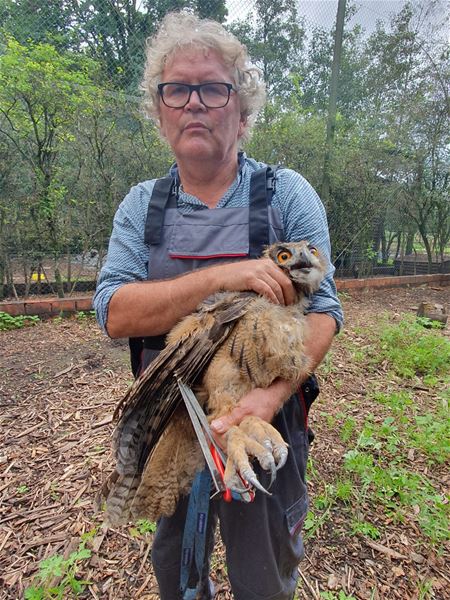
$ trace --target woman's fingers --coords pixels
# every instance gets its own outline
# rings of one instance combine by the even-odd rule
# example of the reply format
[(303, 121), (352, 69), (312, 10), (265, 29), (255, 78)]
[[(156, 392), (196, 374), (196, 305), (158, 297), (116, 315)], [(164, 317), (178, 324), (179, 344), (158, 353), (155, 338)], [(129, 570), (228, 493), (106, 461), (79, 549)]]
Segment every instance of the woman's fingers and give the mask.
[(288, 276), (269, 259), (263, 259), (253, 260), (236, 263), (232, 263), (218, 267), (213, 267), (218, 273), (221, 280), (218, 288), (233, 291), (238, 291), (251, 290), (266, 297), (272, 302), (279, 304), (292, 304), (295, 300), (295, 292), (292, 284)]

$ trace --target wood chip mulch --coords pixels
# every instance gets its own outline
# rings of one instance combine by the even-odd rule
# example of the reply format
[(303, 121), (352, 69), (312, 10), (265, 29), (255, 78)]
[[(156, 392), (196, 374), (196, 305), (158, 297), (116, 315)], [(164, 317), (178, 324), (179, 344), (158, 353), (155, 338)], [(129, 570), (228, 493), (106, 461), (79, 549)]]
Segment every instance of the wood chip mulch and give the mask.
[[(40, 561), (55, 555), (68, 557), (79, 548), (82, 534), (90, 533), (91, 557), (82, 561), (77, 576), (89, 582), (79, 598), (150, 600), (160, 598), (150, 562), (152, 535), (132, 527), (105, 531), (95, 500), (102, 482), (112, 468), (111, 448), (112, 416), (115, 406), (131, 382), (127, 343), (110, 341), (100, 332), (92, 318), (75, 318), (43, 322), (33, 327), (0, 333), (0, 600), (23, 598), (25, 590), (35, 583)], [(437, 548), (427, 541), (412, 518), (402, 523), (392, 521), (378, 508), (368, 502), (366, 519), (378, 526), (383, 535), (376, 541), (361, 535), (349, 535), (349, 509), (334, 503), (322, 524), (306, 542), (306, 558), (300, 566), (297, 599), (335, 598), (380, 599), (450, 599), (450, 578), (448, 570), (448, 547)], [(310, 477), (311, 498), (323, 492), (325, 483), (333, 482), (347, 448), (324, 414), (339, 416), (345, 409), (359, 424), (369, 412), (384, 418), (383, 408), (367, 399), (367, 389), (383, 376), (382, 372), (368, 373), (352, 362), (346, 340), (357, 344), (361, 330), (385, 310), (394, 316), (411, 311), (424, 299), (445, 304), (448, 299), (448, 289), (422, 288), (387, 290), (352, 297), (345, 295), (346, 333), (336, 339), (331, 363), (324, 363), (319, 373), (323, 391), (310, 416), (317, 437), (311, 450), (313, 471)], [(216, 600), (230, 600), (232, 596), (227, 578), (223, 546), (219, 542), (214, 553), (212, 578), (216, 583)], [(443, 493), (448, 493), (449, 469), (445, 464), (431, 470), (418, 454), (411, 457)], [(434, 404), (433, 392), (425, 386), (414, 391), (418, 402)], [(67, 592), (64, 598), (77, 597)], [(58, 585), (58, 577), (51, 583)]]

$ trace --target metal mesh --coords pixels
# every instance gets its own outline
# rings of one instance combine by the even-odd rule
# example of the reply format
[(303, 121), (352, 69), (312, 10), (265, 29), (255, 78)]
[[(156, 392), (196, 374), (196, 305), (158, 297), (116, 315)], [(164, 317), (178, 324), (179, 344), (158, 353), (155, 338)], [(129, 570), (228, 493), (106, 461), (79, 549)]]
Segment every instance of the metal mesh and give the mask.
[[(333, 247), (333, 257), (339, 276), (362, 276), (449, 270), (450, 209), (448, 196), (449, 150), (449, 94), (448, 1), (364, 0), (346, 3), (336, 102), (336, 117), (330, 138), (330, 84), (338, 34), (336, 27), (338, 0), (243, 0), (141, 1), (95, 0), (88, 3), (63, 0), (0, 0), (0, 279), (11, 293), (13, 282), (33, 284), (46, 277), (62, 284), (64, 279), (93, 279), (104, 256), (115, 210), (131, 184), (164, 174), (173, 159), (151, 122), (142, 115), (139, 85), (143, 68), (145, 42), (168, 10), (186, 8), (222, 22), (245, 42), (254, 61), (264, 73), (270, 98), (245, 149), (255, 158), (293, 168), (305, 176), (325, 199)], [(323, 162), (329, 149), (328, 167)]]

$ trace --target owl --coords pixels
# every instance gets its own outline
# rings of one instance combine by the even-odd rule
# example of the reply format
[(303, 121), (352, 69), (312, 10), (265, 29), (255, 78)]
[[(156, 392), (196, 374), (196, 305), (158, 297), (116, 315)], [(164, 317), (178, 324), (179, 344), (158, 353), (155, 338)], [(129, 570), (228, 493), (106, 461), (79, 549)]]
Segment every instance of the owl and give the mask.
[[(206, 299), (195, 312), (182, 319), (168, 334), (166, 347), (134, 383), (117, 408), (118, 422), (114, 436), (116, 468), (104, 488), (106, 498), (106, 523), (118, 526), (138, 517), (153, 520), (173, 514), (180, 495), (189, 493), (195, 474), (204, 468), (204, 458), (178, 388), (177, 377), (193, 388), (210, 421), (231, 412), (242, 397), (253, 388), (267, 388), (278, 377), (298, 385), (310, 373), (310, 362), (304, 351), (306, 328), (305, 312), (312, 294), (318, 289), (326, 271), (326, 261), (317, 249), (306, 241), (287, 243), (276, 243), (265, 249), (264, 254), (289, 276), (296, 292), (296, 303), (288, 306), (277, 305), (253, 292), (219, 292)], [(225, 482), (229, 488), (242, 487), (240, 475), (248, 482), (261, 488), (251, 464), (254, 459), (274, 474), (286, 461), (287, 446), (278, 431), (270, 424), (256, 417), (248, 416), (237, 426), (231, 428), (226, 434), (227, 454)]]

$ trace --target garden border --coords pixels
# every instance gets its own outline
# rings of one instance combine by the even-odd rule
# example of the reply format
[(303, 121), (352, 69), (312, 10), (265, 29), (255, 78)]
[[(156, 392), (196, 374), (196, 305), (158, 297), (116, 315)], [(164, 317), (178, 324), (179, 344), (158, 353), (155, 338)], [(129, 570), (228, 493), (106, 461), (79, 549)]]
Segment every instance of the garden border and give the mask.
[[(29, 315), (27, 316), (37, 315), (41, 317), (46, 317), (70, 314), (75, 312), (92, 310), (92, 295), (69, 298), (30, 299), (17, 301), (0, 302), (0, 312), (4, 312), (12, 316)], [(338, 291), (361, 292), (376, 289), (416, 286), (431, 284), (442, 286), (450, 285), (450, 274), (434, 274), (428, 275), (385, 277), (365, 279), (336, 279), (336, 286)]]

